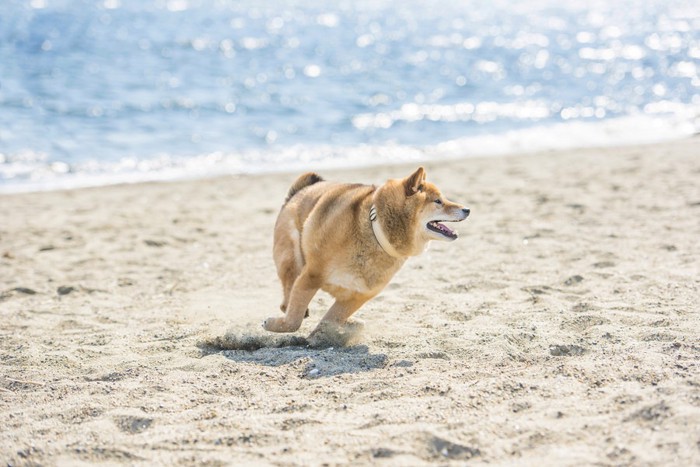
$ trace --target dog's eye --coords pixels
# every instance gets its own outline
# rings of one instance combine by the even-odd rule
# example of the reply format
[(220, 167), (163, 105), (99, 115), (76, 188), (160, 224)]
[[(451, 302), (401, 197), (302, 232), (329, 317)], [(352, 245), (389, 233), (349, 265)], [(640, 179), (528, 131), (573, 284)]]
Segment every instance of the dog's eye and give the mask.
[(442, 205), (443, 204), (442, 200), (438, 198), (438, 200), (437, 198), (434, 202), (439, 205)]

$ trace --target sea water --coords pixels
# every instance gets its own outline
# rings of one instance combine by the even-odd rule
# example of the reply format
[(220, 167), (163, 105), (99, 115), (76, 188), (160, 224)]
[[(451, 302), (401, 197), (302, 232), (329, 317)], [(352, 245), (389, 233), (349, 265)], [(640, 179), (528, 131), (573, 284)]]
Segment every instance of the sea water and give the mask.
[(472, 0), (337, 0), (4, 0), (0, 6), (0, 192), (25, 191), (132, 181), (285, 170), (304, 170), (583, 146), (651, 142), (693, 134), (700, 128), (700, 2), (679, 0)]

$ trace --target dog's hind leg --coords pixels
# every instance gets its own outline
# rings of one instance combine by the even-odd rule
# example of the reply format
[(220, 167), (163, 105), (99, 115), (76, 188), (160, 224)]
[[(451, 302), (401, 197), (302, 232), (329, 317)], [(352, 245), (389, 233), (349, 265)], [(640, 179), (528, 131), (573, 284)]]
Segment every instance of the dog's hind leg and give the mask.
[(266, 330), (274, 332), (292, 332), (298, 330), (308, 310), (308, 306), (311, 300), (320, 287), (320, 282), (318, 276), (312, 273), (305, 267), (301, 274), (296, 279), (290, 293), (289, 300), (285, 316), (268, 318), (262, 325)]
[(281, 280), (283, 291), (283, 300), (280, 306), (281, 311), (286, 312), (288, 305), (292, 288), (296, 280), (302, 271), (304, 264), (303, 256), (300, 245), (300, 234), (293, 221), (287, 213), (283, 211), (278, 222), (278, 228), (275, 229), (275, 236), (273, 248), (273, 255), (279, 279)]
[[(277, 265), (278, 275), (282, 284), (283, 292), (283, 300), (280, 306), (280, 310), (286, 313), (290, 298), (292, 289), (303, 268), (303, 259), (298, 242), (296, 244), (292, 243), (292, 251), (294, 251), (294, 255), (287, 254)], [(309, 317), (309, 310), (306, 308), (304, 318)]]
[(280, 306), (280, 311), (286, 312), (288, 305), (293, 285), (299, 275), (299, 270), (293, 261), (287, 261), (279, 267), (278, 275), (282, 283), (283, 293), (283, 300)]

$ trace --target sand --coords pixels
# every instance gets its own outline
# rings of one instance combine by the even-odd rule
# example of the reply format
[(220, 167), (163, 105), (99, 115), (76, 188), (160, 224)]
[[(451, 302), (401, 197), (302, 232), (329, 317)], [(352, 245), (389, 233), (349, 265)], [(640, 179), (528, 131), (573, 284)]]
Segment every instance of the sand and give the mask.
[[(25, 465), (133, 464), (138, 465), (465, 465), (700, 465), (700, 142), (697, 138), (660, 145), (571, 151), (426, 164), (428, 177), (450, 198), (468, 205), (473, 212), (454, 243), (436, 243), (422, 256), (410, 259), (383, 293), (357, 312), (366, 328), (343, 345), (310, 349), (303, 340), (332, 301), (319, 293), (300, 332), (286, 341), (261, 329), (260, 321), (278, 312), (281, 294), (271, 255), (272, 230), (278, 208), (296, 174), (278, 174), (0, 196), (0, 464)], [(415, 165), (326, 172), (327, 179), (372, 183), (409, 174)]]

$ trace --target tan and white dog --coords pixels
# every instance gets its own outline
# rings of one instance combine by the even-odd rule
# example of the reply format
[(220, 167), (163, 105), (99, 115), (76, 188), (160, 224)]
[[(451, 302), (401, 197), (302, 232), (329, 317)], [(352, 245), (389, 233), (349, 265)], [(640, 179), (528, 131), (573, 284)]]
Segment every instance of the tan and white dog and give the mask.
[(359, 184), (329, 183), (313, 172), (302, 175), (292, 185), (275, 224), (273, 254), (278, 274), (282, 282), (284, 298), (280, 308), (286, 315), (267, 319), (262, 325), (266, 330), (276, 332), (292, 332), (298, 330), (308, 311), (309, 302), (320, 288), (337, 299), (322, 319), (322, 324), (344, 325), (350, 316), (385, 287), (407, 258), (422, 253), (430, 240), (454, 241), (458, 235), (440, 222), (462, 222), (469, 214), (469, 209), (445, 199), (436, 186), (425, 181), (425, 170), (421, 167), (405, 179), (393, 179), (378, 187)]

